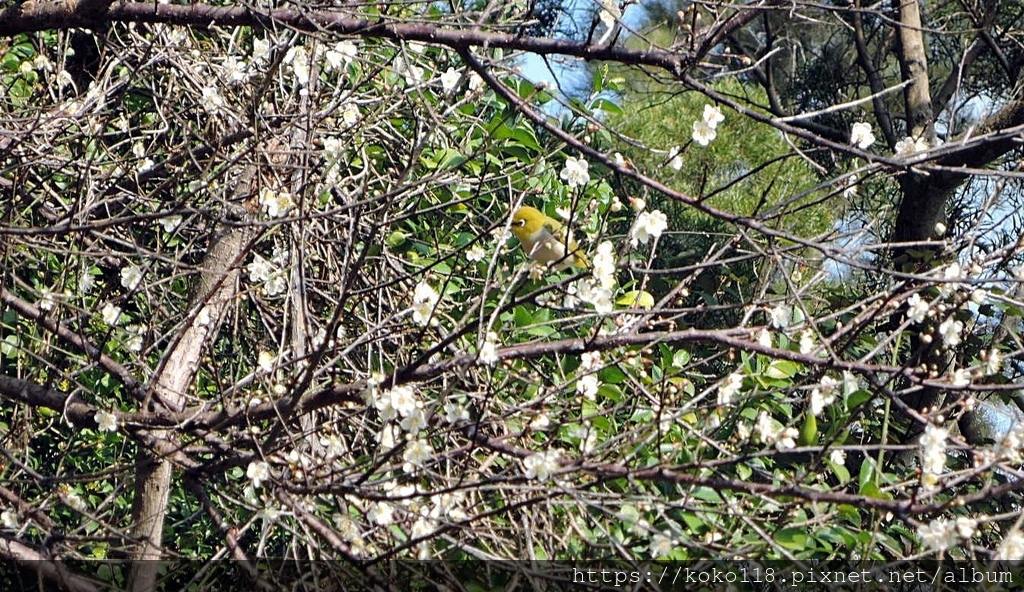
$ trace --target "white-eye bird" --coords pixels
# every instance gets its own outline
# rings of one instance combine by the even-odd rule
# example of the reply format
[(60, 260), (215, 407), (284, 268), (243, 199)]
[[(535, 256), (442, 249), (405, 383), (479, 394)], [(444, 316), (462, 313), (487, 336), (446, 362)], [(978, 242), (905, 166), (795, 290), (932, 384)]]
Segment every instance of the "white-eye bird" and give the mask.
[(511, 230), (519, 240), (525, 253), (533, 260), (544, 265), (551, 265), (556, 270), (563, 270), (571, 266), (582, 268), (588, 268), (590, 263), (576, 242), (570, 237), (566, 238), (565, 229), (561, 223), (530, 206), (521, 206), (513, 215)]

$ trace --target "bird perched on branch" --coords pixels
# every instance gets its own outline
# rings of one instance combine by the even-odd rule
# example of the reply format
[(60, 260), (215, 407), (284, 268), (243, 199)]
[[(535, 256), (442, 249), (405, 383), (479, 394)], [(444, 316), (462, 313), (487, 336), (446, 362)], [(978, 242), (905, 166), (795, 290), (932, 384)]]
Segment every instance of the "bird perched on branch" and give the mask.
[(587, 268), (590, 264), (585, 255), (560, 222), (529, 206), (522, 206), (514, 212), (511, 230), (519, 240), (525, 253), (533, 260), (544, 265), (549, 265), (559, 271), (570, 267)]

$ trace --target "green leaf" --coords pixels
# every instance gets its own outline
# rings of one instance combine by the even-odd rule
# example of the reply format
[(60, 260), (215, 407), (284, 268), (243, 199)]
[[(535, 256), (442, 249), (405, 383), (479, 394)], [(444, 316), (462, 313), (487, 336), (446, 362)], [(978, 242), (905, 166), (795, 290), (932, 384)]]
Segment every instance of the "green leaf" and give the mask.
[(769, 378), (780, 379), (787, 379), (796, 375), (802, 368), (801, 364), (786, 360), (773, 360), (764, 374)]
[(653, 295), (645, 291), (629, 291), (616, 300), (617, 305), (648, 309), (653, 308), (655, 301)]
[(800, 529), (794, 528), (783, 528), (775, 533), (774, 537), (777, 542), (786, 549), (799, 551), (808, 548), (808, 543), (810, 538), (806, 532)]

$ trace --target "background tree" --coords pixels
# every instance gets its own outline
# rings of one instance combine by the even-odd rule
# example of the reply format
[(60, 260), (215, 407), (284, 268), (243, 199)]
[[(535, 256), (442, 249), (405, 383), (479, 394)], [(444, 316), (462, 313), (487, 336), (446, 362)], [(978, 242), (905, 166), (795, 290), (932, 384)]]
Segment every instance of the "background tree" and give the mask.
[[(190, 579), (145, 562), (129, 573), (35, 562), (50, 558), (235, 559), (244, 576), (271, 587), (258, 558), (335, 559), (381, 584), (397, 578), (374, 562), (393, 557), (557, 559), (826, 558), (902, 559), (923, 553), (976, 559), (1021, 558), (1018, 469), (1022, 439), (1015, 410), (999, 396), (1018, 391), (1019, 241), (1020, 11), (998, 3), (797, 4), (762, 1), (747, 4), (699, 3), (662, 11), (671, 21), (623, 27), (607, 40), (547, 3), (430, 4), (281, 8), (131, 3), (25, 3), (0, 10), (3, 87), (0, 370), (4, 447), (0, 553), (81, 590), (100, 580), (139, 590)], [(585, 272), (532, 269), (507, 233), (512, 210), (530, 203), (571, 225), (594, 265)], [(573, 99), (522, 76), (522, 53), (607, 63)], [(594, 4), (595, 24), (616, 23), (611, 5)]]

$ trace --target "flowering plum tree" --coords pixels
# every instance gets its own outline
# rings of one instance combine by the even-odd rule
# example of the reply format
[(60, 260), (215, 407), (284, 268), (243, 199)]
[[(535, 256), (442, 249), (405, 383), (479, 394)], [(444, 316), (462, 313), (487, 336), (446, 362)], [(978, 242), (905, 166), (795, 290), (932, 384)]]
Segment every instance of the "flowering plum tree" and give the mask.
[[(1018, 411), (1022, 262), (1018, 139), (1024, 128), (1020, 12), (1007, 3), (702, 2), (677, 13), (653, 2), (643, 28), (629, 14), (644, 7), (595, 1), (593, 24), (556, 3), (184, 4), (84, 0), (24, 2), (0, 9), (0, 118), (0, 411), (2, 454), (0, 554), (78, 590), (104, 580), (146, 591), (167, 574), (143, 561), (124, 574), (45, 562), (51, 559), (234, 559), (246, 578), (268, 585), (258, 559), (335, 559), (384, 584), (381, 559), (897, 559), (935, 555), (977, 559), (1024, 557), (1018, 496), (1024, 435)], [(512, 211), (529, 204), (573, 229), (591, 267), (548, 270), (529, 263), (509, 233)], [(549, 81), (580, 61), (593, 66), (583, 90)], [(526, 53), (553, 66), (543, 77), (524, 68)]]

